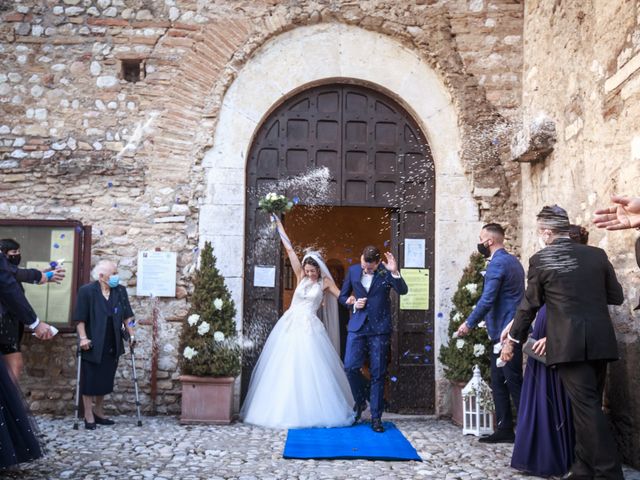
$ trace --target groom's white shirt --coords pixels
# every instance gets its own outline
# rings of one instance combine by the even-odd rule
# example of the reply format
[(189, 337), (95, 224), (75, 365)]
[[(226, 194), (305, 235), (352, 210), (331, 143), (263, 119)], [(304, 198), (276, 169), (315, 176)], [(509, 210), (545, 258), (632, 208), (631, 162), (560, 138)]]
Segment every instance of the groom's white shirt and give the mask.
[(369, 292), (369, 290), (373, 281), (374, 275), (375, 274), (367, 274), (363, 272), (361, 279), (361, 282), (366, 291)]

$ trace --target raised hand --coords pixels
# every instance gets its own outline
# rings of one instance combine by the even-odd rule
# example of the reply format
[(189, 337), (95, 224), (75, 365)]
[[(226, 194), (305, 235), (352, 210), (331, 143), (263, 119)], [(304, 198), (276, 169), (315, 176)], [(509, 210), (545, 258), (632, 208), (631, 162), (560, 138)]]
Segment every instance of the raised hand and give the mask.
[(596, 210), (593, 222), (598, 228), (605, 228), (608, 230), (619, 230), (623, 229), (636, 228), (640, 227), (640, 197), (632, 197), (616, 195), (612, 195), (611, 199), (614, 205), (606, 208)]
[(387, 270), (394, 274), (398, 272), (398, 268), (396, 260), (392, 253), (388, 252), (385, 252), (386, 262), (383, 261), (382, 263)]

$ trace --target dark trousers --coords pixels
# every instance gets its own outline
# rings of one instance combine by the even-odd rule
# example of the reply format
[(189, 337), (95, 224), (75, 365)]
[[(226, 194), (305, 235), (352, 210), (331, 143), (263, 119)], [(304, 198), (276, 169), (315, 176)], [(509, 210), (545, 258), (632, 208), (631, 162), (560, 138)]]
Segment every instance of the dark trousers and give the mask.
[(522, 367), (522, 349), (520, 345), (514, 345), (513, 359), (507, 363), (504, 367), (497, 367), (496, 362), (500, 355), (491, 353), (491, 384), (492, 394), (495, 406), (495, 411), (497, 423), (496, 429), (513, 431), (514, 425), (511, 404), (512, 401), (517, 413), (519, 406), (523, 380)]
[(366, 380), (362, 375), (360, 370), (364, 364), (366, 358), (369, 358), (369, 367), (371, 375), (370, 406), (372, 419), (380, 419), (384, 408), (384, 385), (387, 368), (387, 354), (390, 342), (389, 334), (379, 335), (370, 335), (353, 332), (348, 332), (344, 366), (356, 404), (363, 404), (366, 400)]
[(602, 410), (602, 396), (606, 371), (606, 361), (586, 361), (558, 364), (557, 368), (559, 375), (571, 401), (576, 441), (574, 463), (571, 470), (574, 474), (603, 479), (624, 479), (621, 467), (616, 451), (616, 444), (609, 427), (608, 422)]

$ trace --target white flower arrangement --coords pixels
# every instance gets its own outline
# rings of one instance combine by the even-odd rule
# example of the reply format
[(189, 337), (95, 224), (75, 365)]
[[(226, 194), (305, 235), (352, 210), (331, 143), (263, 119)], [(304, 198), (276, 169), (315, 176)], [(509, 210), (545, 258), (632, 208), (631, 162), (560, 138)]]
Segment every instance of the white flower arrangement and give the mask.
[(189, 325), (192, 326), (196, 325), (200, 319), (200, 315), (196, 314), (193, 314), (189, 316), (187, 320)]
[(198, 351), (191, 347), (188, 346), (184, 348), (183, 356), (189, 360), (190, 360), (198, 354)]
[(202, 322), (198, 327), (198, 329), (197, 330), (199, 335), (205, 335), (210, 329), (210, 324), (207, 322)]
[(475, 295), (476, 294), (478, 289), (478, 285), (474, 283), (471, 283), (464, 286), (464, 287), (471, 295)]
[(474, 386), (465, 396), (463, 393), (463, 399), (465, 399), (469, 396), (475, 396), (481, 408), (487, 411), (495, 411), (495, 407), (491, 388), (487, 384), (483, 382), (480, 387), (479, 391)]
[(465, 340), (463, 339), (457, 339), (456, 343), (456, 347), (457, 349), (461, 349), (463, 348), (465, 344)]
[(215, 341), (217, 342), (221, 342), (225, 340), (225, 336), (223, 332), (219, 331), (215, 331), (213, 335)]
[(222, 299), (218, 298), (216, 298), (213, 302), (214, 307), (218, 310), (222, 310), (223, 305), (224, 303)]
[(477, 326), (480, 328), (486, 328), (486, 323), (483, 319), (483, 321), (479, 322)]
[(473, 350), (473, 352), (474, 356), (478, 357), (485, 354), (485, 346), (481, 344), (475, 344)]
[(453, 315), (452, 320), (457, 323), (458, 322), (462, 319), (462, 316), (460, 312), (457, 312)]

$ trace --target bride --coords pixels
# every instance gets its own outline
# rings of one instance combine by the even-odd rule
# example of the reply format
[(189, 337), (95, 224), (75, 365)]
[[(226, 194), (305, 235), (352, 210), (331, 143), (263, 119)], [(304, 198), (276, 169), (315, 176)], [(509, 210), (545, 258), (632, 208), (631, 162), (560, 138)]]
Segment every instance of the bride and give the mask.
[(274, 218), (297, 279), (297, 285), (290, 308), (282, 316), (271, 331), (252, 374), (248, 391), (240, 416), (245, 423), (274, 428), (334, 427), (352, 425), (354, 418), (354, 399), (340, 359), (317, 312), (324, 298), (325, 303), (332, 302), (336, 305), (334, 311), (337, 316), (337, 299), (339, 291), (333, 280), (325, 263), (317, 252), (310, 252), (305, 255), (301, 264), (295, 253), (279, 219)]

